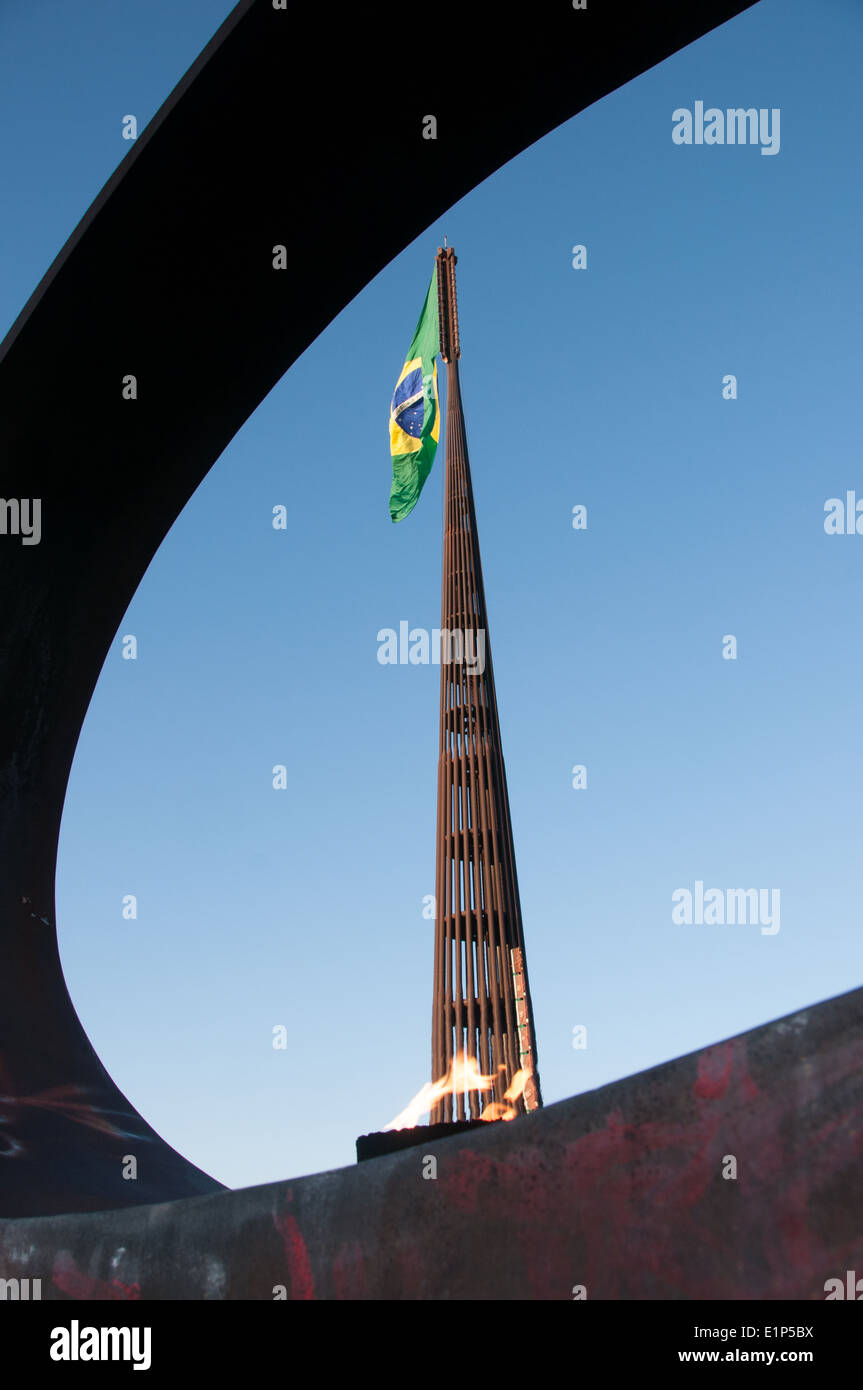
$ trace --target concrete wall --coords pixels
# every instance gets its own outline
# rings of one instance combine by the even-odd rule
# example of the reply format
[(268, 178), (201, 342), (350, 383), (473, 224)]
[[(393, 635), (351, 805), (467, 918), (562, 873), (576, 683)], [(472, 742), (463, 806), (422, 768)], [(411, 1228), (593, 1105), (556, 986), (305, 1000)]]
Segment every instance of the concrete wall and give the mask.
[[(567, 1299), (583, 1284), (589, 1299), (824, 1299), (824, 1280), (863, 1268), (863, 988), (524, 1118), (334, 1172), (233, 1192), (110, 1212), (0, 1222), (0, 1277), (42, 1278), (42, 1299), (271, 1299), (280, 1284), (291, 1299)], [(426, 1153), (437, 1158), (437, 1179), (422, 1176)], [(729, 1155), (737, 1160), (736, 1180), (721, 1176)]]

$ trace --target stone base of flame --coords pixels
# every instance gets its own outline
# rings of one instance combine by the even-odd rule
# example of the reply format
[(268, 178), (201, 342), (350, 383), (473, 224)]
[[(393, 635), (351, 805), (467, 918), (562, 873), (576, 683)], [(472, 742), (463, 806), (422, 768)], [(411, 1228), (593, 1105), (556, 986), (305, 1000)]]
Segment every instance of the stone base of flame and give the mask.
[(379, 1157), (413, 1147), (440, 1140), (474, 1128), (487, 1129), (503, 1121), (485, 1121), (480, 1118), (473, 1120), (446, 1122), (371, 1133), (356, 1139), (357, 1162)]

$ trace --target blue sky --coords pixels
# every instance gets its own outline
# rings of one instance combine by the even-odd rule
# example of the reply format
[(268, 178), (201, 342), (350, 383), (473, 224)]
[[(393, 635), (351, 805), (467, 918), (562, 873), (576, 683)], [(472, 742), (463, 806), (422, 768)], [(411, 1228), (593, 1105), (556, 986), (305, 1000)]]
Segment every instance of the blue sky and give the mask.
[[(857, 61), (863, 18), (852, 0), (765, 1), (565, 124), (460, 201), (370, 284), (291, 369), (230, 444), (171, 530), (131, 603), (100, 677), (73, 765), (61, 834), (56, 903), (64, 970), (81, 1019), (115, 1081), (170, 1144), (232, 1187), (350, 1164), (355, 1135), (383, 1127), (429, 1077), (433, 924), (422, 916), (423, 896), (433, 892), (438, 668), (378, 664), (378, 630), (439, 623), (441, 455), (414, 515), (396, 527), (389, 520), (388, 404), (444, 232), (458, 252), (462, 376), (545, 1102), (552, 1103), (860, 985), (860, 611), (863, 537), (824, 534), (824, 501), (863, 486), (859, 436), (861, 191)], [(146, 124), (229, 11), (226, 3), (25, 3), (0, 2), (0, 324), (4, 333), (128, 147), (119, 134), (125, 113)], [(781, 109), (781, 150), (672, 143), (672, 111), (695, 104)], [(780, 889), (781, 929), (673, 923), (671, 894), (699, 880), (707, 887)], [(138, 637), (138, 661), (120, 658), (124, 633)], [(138, 896), (138, 920), (122, 919), (123, 895)], [(575, 243), (588, 246), (587, 270), (571, 269)], [(738, 376), (738, 400), (722, 400), (725, 374)], [(722, 660), (724, 635), (737, 636), (738, 660)], [(577, 503), (588, 506), (587, 531), (570, 526)], [(273, 765), (287, 766), (287, 790), (272, 789)], [(587, 789), (571, 788), (575, 763), (588, 767)], [(289, 1027), (289, 1049), (272, 1049), (277, 1024)], [(276, 504), (289, 511), (285, 532), (270, 525)], [(572, 1048), (574, 1026), (587, 1026), (587, 1049)]]

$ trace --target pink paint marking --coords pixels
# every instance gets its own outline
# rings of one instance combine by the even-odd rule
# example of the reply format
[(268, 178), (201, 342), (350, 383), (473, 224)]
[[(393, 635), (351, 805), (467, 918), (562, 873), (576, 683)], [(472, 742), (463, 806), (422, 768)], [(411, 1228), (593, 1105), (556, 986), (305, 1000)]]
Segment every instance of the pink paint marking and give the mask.
[(714, 1100), (724, 1096), (731, 1078), (733, 1063), (730, 1043), (723, 1043), (706, 1049), (698, 1056), (697, 1077), (692, 1089), (694, 1098)]
[[(290, 1297), (292, 1301), (315, 1300), (314, 1281), (307, 1247), (295, 1219), (288, 1211), (280, 1215), (274, 1214), (274, 1224), (282, 1239), (289, 1265)], [(291, 1194), (289, 1189), (286, 1197), (290, 1200)]]
[(117, 1279), (108, 1282), (88, 1275), (77, 1269), (73, 1262), (66, 1258), (58, 1261), (55, 1265), (51, 1281), (60, 1291), (77, 1300), (112, 1301), (139, 1300), (141, 1291), (138, 1283), (126, 1284)]

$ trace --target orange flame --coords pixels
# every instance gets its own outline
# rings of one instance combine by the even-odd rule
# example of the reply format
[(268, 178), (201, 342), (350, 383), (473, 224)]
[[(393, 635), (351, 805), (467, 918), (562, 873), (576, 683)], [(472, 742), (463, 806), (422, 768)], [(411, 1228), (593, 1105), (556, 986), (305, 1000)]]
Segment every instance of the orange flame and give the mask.
[[(480, 1117), (483, 1120), (512, 1120), (517, 1116), (517, 1110), (513, 1105), (507, 1106), (500, 1102), (493, 1102), (484, 1108)], [(504, 1095), (504, 1101), (516, 1101), (522, 1094), (531, 1073), (529, 1069), (522, 1068), (517, 1071), (510, 1086)]]
[[(448, 1074), (437, 1081), (426, 1083), (403, 1111), (385, 1126), (385, 1130), (396, 1130), (415, 1126), (420, 1116), (430, 1112), (440, 1099), (447, 1095), (473, 1091), (486, 1092), (492, 1089), (495, 1083), (495, 1075), (482, 1075), (474, 1058), (459, 1053), (453, 1060)], [(517, 1111), (512, 1104), (507, 1105), (502, 1102), (493, 1101), (483, 1109), (480, 1118), (485, 1121), (515, 1119)], [(505, 1092), (504, 1101), (514, 1102), (520, 1097), (531, 1072), (525, 1068), (516, 1072), (510, 1087)], [(502, 1063), (498, 1070), (505, 1070)]]

